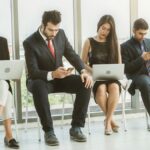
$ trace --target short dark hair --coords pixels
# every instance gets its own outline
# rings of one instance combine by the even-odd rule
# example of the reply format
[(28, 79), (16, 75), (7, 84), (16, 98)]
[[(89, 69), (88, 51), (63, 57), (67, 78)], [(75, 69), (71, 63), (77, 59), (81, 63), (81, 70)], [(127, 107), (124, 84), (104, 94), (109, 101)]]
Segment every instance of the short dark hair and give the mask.
[(61, 22), (61, 13), (60, 12), (56, 10), (51, 10), (53, 11), (46, 11), (43, 13), (42, 20), (43, 25), (46, 26), (48, 22), (50, 22), (54, 24), (55, 25), (56, 25)]
[(133, 27), (134, 30), (140, 30), (138, 29), (148, 30), (149, 27), (147, 22), (142, 18), (138, 18), (140, 19), (135, 20)]

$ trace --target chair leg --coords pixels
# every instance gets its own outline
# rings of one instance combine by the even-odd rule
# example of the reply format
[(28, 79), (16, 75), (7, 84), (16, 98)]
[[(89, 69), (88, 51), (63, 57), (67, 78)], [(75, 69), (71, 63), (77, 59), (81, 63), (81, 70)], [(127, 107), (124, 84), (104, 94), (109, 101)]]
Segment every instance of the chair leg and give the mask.
[(27, 130), (28, 126), (27, 128), (28, 122), (28, 102), (29, 96), (29, 92), (27, 90), (27, 97), (26, 102), (26, 106), (25, 119), (25, 132), (27, 132)]
[(65, 107), (65, 95), (63, 98), (62, 108), (62, 112), (61, 123), (61, 127), (63, 130), (64, 120), (64, 113), (65, 109), (64, 111)]
[(149, 120), (149, 116), (145, 108), (146, 120), (147, 126), (147, 130), (150, 131), (150, 125)]
[[(150, 124), (149, 120), (150, 118), (148, 113), (145, 107), (145, 111), (146, 121), (147, 130), (150, 131)], [(142, 100), (141, 93), (138, 93), (140, 94), (140, 97)]]
[(37, 117), (38, 130), (38, 135), (39, 143), (41, 140), (41, 135), (40, 122), (39, 117)]
[(126, 116), (125, 111), (125, 107), (126, 93), (127, 92), (126, 89), (123, 96), (123, 93), (121, 94), (122, 98), (122, 118), (124, 129), (125, 133), (127, 131), (126, 122)]
[(18, 127), (16, 114), (16, 110), (15, 103), (15, 98), (13, 102), (13, 107), (14, 119), (15, 126), (16, 134), (16, 138), (18, 141)]
[[(16, 106), (17, 104), (15, 92), (14, 91), (13, 100), (13, 105), (12, 103), (13, 107), (14, 119), (16, 133), (16, 140), (18, 140), (18, 128), (17, 119)], [(13, 88), (15, 91), (15, 83), (14, 81)]]
[(90, 106), (88, 106), (88, 130), (89, 136), (91, 134), (90, 125), (91, 121), (90, 114)]

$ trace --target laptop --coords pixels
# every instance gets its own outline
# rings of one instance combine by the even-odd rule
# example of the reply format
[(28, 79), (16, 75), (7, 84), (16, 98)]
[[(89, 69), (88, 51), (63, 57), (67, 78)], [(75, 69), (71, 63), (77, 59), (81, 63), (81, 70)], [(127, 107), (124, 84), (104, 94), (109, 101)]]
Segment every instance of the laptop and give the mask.
[(124, 64), (94, 64), (93, 67), (93, 80), (111, 80), (113, 79), (118, 80), (122, 80), (124, 76)]
[(5, 80), (16, 80), (21, 78), (24, 66), (24, 62), (25, 64), (24, 60), (0, 60), (0, 79)]

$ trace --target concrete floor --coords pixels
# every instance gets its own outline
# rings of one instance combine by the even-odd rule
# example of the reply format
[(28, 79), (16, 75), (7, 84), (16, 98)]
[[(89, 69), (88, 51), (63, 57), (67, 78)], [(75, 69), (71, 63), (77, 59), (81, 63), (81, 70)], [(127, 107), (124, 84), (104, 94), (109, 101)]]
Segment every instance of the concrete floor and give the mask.
[[(109, 136), (105, 136), (104, 133), (103, 117), (96, 119), (92, 120), (91, 127), (91, 135), (88, 134), (87, 125), (86, 126), (83, 130), (83, 131), (87, 136), (87, 142), (83, 143), (79, 143), (77, 142), (71, 141), (69, 135), (69, 131), (70, 125), (64, 125), (62, 130), (61, 125), (57, 125), (60, 123), (56, 123), (55, 128), (55, 132), (59, 140), (60, 144), (59, 146), (51, 147), (53, 146), (48, 146), (44, 143), (43, 132), (41, 134), (41, 142), (38, 141), (38, 135), (37, 128), (35, 128), (36, 124), (35, 123), (31, 125), (29, 123), (29, 128), (26, 133), (23, 129), (19, 129), (19, 134), (20, 150), (150, 150), (150, 133), (146, 128), (146, 123), (144, 114), (143, 114), (136, 117), (128, 117), (127, 121), (128, 131), (124, 132), (120, 119), (117, 119), (118, 122), (120, 126), (120, 132), (118, 133), (114, 133), (113, 135)], [(4, 132), (1, 129), (0, 134), (0, 150), (9, 150), (9, 148), (6, 148), (3, 143)]]

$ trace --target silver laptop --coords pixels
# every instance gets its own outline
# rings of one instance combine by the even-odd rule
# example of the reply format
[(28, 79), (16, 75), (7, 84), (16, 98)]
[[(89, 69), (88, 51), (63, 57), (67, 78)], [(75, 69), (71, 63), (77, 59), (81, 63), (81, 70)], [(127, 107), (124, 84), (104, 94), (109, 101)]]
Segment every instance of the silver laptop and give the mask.
[(0, 60), (0, 79), (7, 80), (15, 79), (19, 79), (21, 78), (24, 66), (24, 60)]
[(109, 80), (114, 79), (119, 80), (123, 79), (124, 75), (124, 64), (96, 64), (94, 65), (93, 66), (93, 80)]

